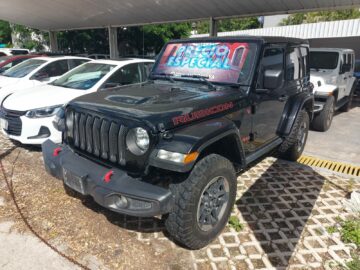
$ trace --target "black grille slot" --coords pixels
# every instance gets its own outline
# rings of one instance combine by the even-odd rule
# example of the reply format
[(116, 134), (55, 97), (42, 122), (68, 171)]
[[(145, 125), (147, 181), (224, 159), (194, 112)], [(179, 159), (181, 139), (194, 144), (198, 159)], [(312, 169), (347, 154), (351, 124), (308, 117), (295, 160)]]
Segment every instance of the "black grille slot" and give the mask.
[(0, 113), (0, 117), (8, 121), (8, 128), (5, 130), (9, 135), (20, 136), (22, 131), (22, 123), (20, 117), (24, 115), (25, 115), (26, 112), (22, 111), (18, 111), (8, 110), (4, 108), (1, 108)]
[(85, 150), (86, 146), (86, 139), (85, 130), (86, 116), (83, 114), (81, 114), (79, 120), (79, 128), (80, 136), (79, 134), (80, 148), (81, 150)]
[(74, 145), (75, 147), (79, 147), (80, 145), (80, 139), (79, 124), (80, 114), (76, 112), (74, 114), (74, 125), (73, 123), (74, 129)]
[(109, 157), (109, 125), (110, 127), (109, 121), (103, 119), (101, 125), (100, 134), (101, 134), (100, 138), (101, 146), (101, 157), (104, 159), (108, 159)]
[(100, 119), (96, 117), (94, 121), (93, 128), (93, 134), (94, 148), (94, 152), (93, 152), (96, 157), (100, 156)]
[(125, 166), (126, 163), (125, 158), (125, 137), (128, 130), (128, 128), (124, 126), (121, 126), (118, 135), (118, 154), (119, 152), (118, 162), (120, 165)]
[(85, 130), (86, 134), (87, 149), (86, 150), (87, 152), (92, 153), (93, 151), (93, 140), (92, 133), (93, 117), (89, 115), (87, 117)]
[(109, 145), (111, 146), (109, 150), (110, 156), (110, 161), (115, 163), (117, 160), (118, 139), (117, 137), (119, 130), (119, 125), (115, 123), (111, 123), (109, 133)]
[(124, 166), (126, 165), (125, 156), (125, 138), (128, 128), (125, 126), (115, 121), (101, 117), (86, 113), (81, 113), (68, 108), (66, 115), (66, 128), (67, 140), (70, 146), (92, 156), (99, 157), (104, 160)]

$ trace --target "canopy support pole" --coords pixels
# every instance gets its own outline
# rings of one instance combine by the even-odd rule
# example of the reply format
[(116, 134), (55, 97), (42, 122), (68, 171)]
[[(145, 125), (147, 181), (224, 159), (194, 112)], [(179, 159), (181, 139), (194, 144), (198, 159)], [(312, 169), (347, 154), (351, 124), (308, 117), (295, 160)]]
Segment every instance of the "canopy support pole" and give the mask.
[(119, 58), (118, 40), (117, 37), (117, 29), (118, 28), (109, 26), (108, 28), (109, 40), (109, 45), (110, 57), (111, 59), (115, 59)]
[(51, 52), (58, 52), (59, 48), (58, 47), (57, 32), (55, 31), (50, 31), (49, 34), (50, 44), (50, 48)]
[(209, 23), (209, 29), (210, 37), (216, 37), (217, 35), (217, 21), (212, 17), (211, 16)]

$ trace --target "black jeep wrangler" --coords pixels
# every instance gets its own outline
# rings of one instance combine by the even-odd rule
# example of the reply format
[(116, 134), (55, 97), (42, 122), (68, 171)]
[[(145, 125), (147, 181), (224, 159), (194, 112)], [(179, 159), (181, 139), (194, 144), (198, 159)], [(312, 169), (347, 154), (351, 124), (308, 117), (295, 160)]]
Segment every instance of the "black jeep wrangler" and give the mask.
[[(70, 102), (58, 117), (57, 127), (63, 131), (63, 144), (57, 145), (50, 141), (43, 143), (43, 153), (46, 170), (55, 177), (63, 180), (66, 187), (86, 195), (92, 196), (97, 203), (115, 212), (141, 217), (162, 216), (165, 220), (166, 228), (176, 241), (192, 249), (197, 249), (205, 246), (219, 234), (226, 224), (235, 201), (237, 186), (237, 173), (262, 156), (276, 149), (281, 158), (296, 161), (305, 147), (310, 120), (313, 116), (313, 100), (309, 80), (309, 46), (305, 40), (271, 37), (233, 37), (180, 40), (172, 41), (165, 45), (152, 70), (148, 82), (128, 86), (124, 86), (83, 96)], [(125, 71), (123, 76), (136, 76)], [(143, 72), (140, 64), (136, 70)]]

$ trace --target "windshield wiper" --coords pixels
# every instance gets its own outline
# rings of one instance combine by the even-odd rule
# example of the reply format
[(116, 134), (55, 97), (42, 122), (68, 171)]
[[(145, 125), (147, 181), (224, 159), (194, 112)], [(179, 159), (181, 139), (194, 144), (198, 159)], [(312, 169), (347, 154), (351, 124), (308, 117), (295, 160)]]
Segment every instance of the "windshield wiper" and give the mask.
[(210, 90), (212, 90), (216, 91), (217, 89), (215, 85), (209, 81), (208, 82), (208, 77), (199, 75), (181, 75), (181, 77), (188, 78), (200, 79), (201, 81), (206, 83), (208, 86)]
[(153, 76), (157, 77), (166, 78), (164, 79), (171, 81), (169, 82), (175, 83), (175, 80), (173, 78), (174, 75), (169, 73), (156, 73), (154, 74), (155, 73), (151, 74), (152, 78)]

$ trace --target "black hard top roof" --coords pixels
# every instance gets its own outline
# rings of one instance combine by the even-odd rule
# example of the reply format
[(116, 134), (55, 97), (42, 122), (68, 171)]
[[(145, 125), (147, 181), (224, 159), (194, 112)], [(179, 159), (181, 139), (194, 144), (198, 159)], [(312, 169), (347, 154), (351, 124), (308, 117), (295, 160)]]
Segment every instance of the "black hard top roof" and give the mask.
[(177, 42), (218, 42), (223, 41), (221, 42), (242, 41), (255, 41), (265, 43), (286, 43), (305, 44), (309, 44), (308, 40), (304, 39), (293, 38), (285, 37), (263, 36), (256, 36), (244, 35), (242, 36), (220, 37), (213, 37), (193, 38), (174, 40), (170, 41), (170, 43)]

